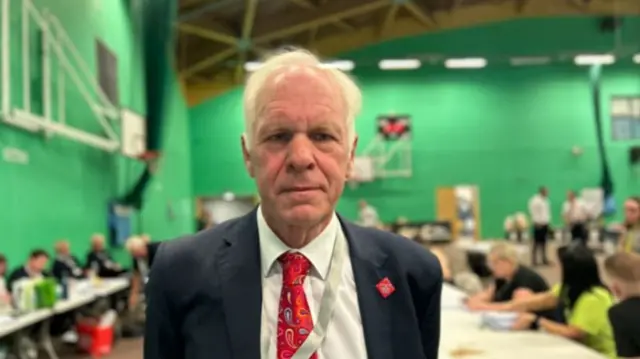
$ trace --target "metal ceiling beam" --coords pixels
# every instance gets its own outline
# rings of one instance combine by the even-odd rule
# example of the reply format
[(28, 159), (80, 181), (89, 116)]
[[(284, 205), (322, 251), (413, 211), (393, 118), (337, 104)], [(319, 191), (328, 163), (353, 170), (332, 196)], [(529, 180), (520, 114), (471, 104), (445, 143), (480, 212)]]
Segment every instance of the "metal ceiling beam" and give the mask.
[(315, 43), (319, 27), (315, 27), (309, 30), (309, 36), (307, 41), (307, 45), (309, 49), (313, 49), (315, 47)]
[[(290, 2), (300, 7), (310, 10), (318, 10), (318, 7), (309, 0), (287, 0)], [(353, 30), (355, 28), (354, 27), (343, 21), (336, 21), (334, 24), (335, 26), (347, 31)]]
[(391, 4), (391, 0), (376, 0), (366, 4), (354, 5), (345, 9), (343, 1), (347, 2), (344, 0), (329, 3), (326, 8), (320, 15), (309, 14), (309, 16), (300, 16), (293, 20), (291, 24), (287, 24), (283, 28), (270, 32), (265, 35), (255, 38), (254, 42), (260, 44), (266, 43), (275, 40), (298, 34), (318, 26), (322, 26), (333, 23), (348, 18), (372, 12)]
[(393, 25), (397, 16), (398, 11), (401, 5), (395, 3), (390, 6), (385, 15), (380, 27), (379, 33), (379, 37), (382, 38), (387, 34), (389, 30)]
[(222, 1), (210, 2), (204, 4), (193, 9), (189, 10), (178, 16), (178, 20), (181, 22), (191, 21), (199, 18), (206, 14), (223, 8), (233, 4), (237, 3), (237, 0), (220, 0)]
[(425, 26), (428, 27), (436, 27), (437, 25), (435, 20), (431, 14), (426, 14), (414, 1), (409, 1), (404, 4), (404, 8), (417, 20)]
[(235, 55), (238, 51), (237, 47), (233, 47), (222, 51), (210, 57), (204, 59), (184, 70), (180, 74), (182, 78), (187, 79), (191, 77), (195, 74), (213, 66)]
[(245, 62), (247, 61), (247, 56), (251, 46), (251, 36), (257, 10), (258, 0), (245, 0), (246, 4), (240, 39), (238, 44), (239, 48), (238, 64), (236, 65), (234, 77), (236, 82), (240, 82), (244, 73), (243, 67)]
[(216, 31), (208, 29), (203, 28), (199, 26), (183, 23), (177, 25), (178, 30), (184, 33), (192, 35), (197, 36), (217, 42), (223, 43), (231, 45), (237, 45), (238, 39), (234, 36)]
[[(518, 13), (513, 2), (490, 2), (479, 4), (462, 6), (450, 14), (448, 9), (438, 13), (438, 27), (433, 29), (438, 31), (463, 27), (469, 27), (521, 17), (538, 18), (579, 15), (584, 13), (565, 1), (551, 0), (535, 0), (529, 2), (522, 13)], [(379, 42), (379, 25), (373, 25), (360, 27), (355, 31), (326, 38), (321, 38), (314, 41), (314, 50), (325, 56), (330, 56)], [(190, 84), (186, 90), (185, 95), (190, 106), (203, 102), (232, 88), (237, 85), (227, 73), (222, 73), (215, 80), (205, 84)], [(612, 6), (611, 0), (592, 0), (587, 12), (595, 16), (608, 16), (617, 15), (640, 16), (640, 7), (637, 0), (617, 0), (616, 7)], [(401, 37), (417, 35), (425, 33), (425, 27), (411, 18), (400, 17), (396, 19), (385, 40)], [(349, 0), (331, 0), (327, 6), (331, 6), (335, 3)], [(306, 27), (308, 31), (314, 27)]]

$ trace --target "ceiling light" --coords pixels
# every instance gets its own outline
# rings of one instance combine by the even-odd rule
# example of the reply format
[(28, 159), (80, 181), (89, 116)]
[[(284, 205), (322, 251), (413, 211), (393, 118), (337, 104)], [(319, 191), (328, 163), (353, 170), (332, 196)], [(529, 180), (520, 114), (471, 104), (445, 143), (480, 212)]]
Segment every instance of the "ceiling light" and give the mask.
[(473, 68), (484, 68), (487, 64), (487, 60), (483, 58), (462, 58), (458, 59), (449, 59), (445, 61), (445, 66), (450, 69)]
[(262, 65), (262, 63), (258, 62), (246, 62), (244, 65), (244, 67), (245, 71), (250, 72), (252, 72), (258, 70)]
[(379, 61), (379, 68), (382, 70), (407, 70), (416, 69), (421, 66), (421, 62), (416, 59), (388, 59)]
[(633, 59), (634, 63), (639, 64), (640, 64), (640, 54), (635, 54), (637, 55), (634, 55)]
[(586, 65), (609, 65), (615, 63), (615, 56), (608, 54), (587, 54), (583, 55), (577, 55), (574, 60), (575, 64), (583, 66)]
[[(353, 61), (347, 60), (335, 60), (337, 61), (332, 61), (321, 64), (321, 67), (326, 68), (335, 69), (343, 71), (349, 71), (353, 70), (355, 66)], [(252, 72), (258, 70), (264, 64), (260, 62), (247, 62), (243, 65), (246, 72)]]
[(353, 70), (355, 66), (353, 62), (354, 61), (346, 60), (335, 60), (337, 61), (332, 61), (324, 63), (320, 66), (324, 68), (335, 69), (342, 71), (349, 71)]
[(551, 58), (547, 57), (515, 57), (510, 59), (510, 62), (512, 66), (526, 66), (545, 65), (550, 63), (551, 62)]

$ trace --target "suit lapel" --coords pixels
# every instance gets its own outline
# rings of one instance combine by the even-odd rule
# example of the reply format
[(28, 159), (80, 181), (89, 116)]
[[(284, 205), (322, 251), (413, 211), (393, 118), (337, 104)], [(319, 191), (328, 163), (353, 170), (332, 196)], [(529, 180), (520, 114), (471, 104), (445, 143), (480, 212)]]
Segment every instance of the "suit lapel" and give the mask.
[(262, 302), (260, 259), (256, 211), (254, 210), (229, 230), (229, 234), (226, 238), (226, 248), (220, 252), (219, 262), (219, 272), (221, 276), (222, 296), (227, 328), (234, 359), (252, 359), (260, 357), (261, 308)]
[(346, 237), (349, 244), (350, 256), (354, 274), (367, 352), (370, 359), (387, 359), (393, 357), (391, 344), (392, 324), (390, 315), (391, 311), (391, 303), (389, 298), (384, 299), (376, 287), (381, 280), (387, 277), (393, 282), (390, 272), (387, 268), (387, 254), (372, 241), (368, 241), (363, 235), (359, 235), (360, 229), (341, 220)]

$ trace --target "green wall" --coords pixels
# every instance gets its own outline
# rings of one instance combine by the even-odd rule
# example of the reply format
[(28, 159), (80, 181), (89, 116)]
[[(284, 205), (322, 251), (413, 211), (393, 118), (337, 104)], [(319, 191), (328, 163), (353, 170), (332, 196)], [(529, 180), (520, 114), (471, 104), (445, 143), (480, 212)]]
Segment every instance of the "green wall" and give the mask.
[[(376, 116), (393, 112), (413, 115), (413, 177), (409, 179), (389, 179), (363, 185), (355, 190), (346, 189), (338, 209), (349, 218), (356, 218), (358, 199), (365, 198), (377, 207), (383, 220), (391, 221), (400, 215), (417, 220), (435, 218), (435, 187), (475, 183), (480, 189), (483, 237), (501, 236), (504, 216), (526, 208), (527, 201), (540, 185), (549, 186), (557, 223), (566, 190), (598, 186), (600, 174), (592, 100), (589, 87), (588, 69), (574, 66), (570, 61), (541, 67), (514, 68), (506, 65), (507, 56), (551, 54), (580, 51), (604, 51), (613, 47), (614, 36), (597, 33), (595, 19), (582, 19), (528, 20), (460, 30), (396, 41), (357, 51), (344, 56), (354, 59), (358, 66), (354, 74), (361, 86), (364, 97), (364, 109), (356, 124), (360, 137), (359, 150), (364, 149), (374, 135)], [(216, 195), (229, 189), (242, 194), (255, 192), (255, 187), (243, 168), (239, 143), (242, 127), (241, 89), (236, 89), (190, 110), (194, 195)], [(610, 97), (614, 95), (640, 95), (640, 66), (633, 66), (628, 58), (618, 65), (604, 68), (602, 95), (606, 145), (616, 187), (616, 198), (640, 192), (640, 177), (629, 168), (627, 151), (631, 143), (611, 142), (608, 110)], [(443, 54), (488, 57), (492, 65), (482, 70), (447, 71), (439, 67), (426, 67), (419, 71), (399, 72), (381, 72), (374, 68), (379, 59), (437, 53)], [(628, 19), (619, 36), (619, 42), (637, 50), (640, 44), (640, 20)], [(574, 157), (570, 151), (575, 144), (584, 148), (583, 156)]]
[[(144, 167), (136, 161), (126, 159), (118, 154), (110, 154), (58, 137), (47, 139), (0, 124), (0, 148), (15, 147), (29, 154), (29, 162), (25, 165), (0, 161), (0, 228), (4, 229), (0, 242), (0, 252), (6, 253), (14, 265), (23, 260), (28, 252), (35, 247), (50, 249), (56, 238), (69, 238), (75, 253), (84, 256), (92, 233), (99, 232), (105, 233), (107, 228), (107, 203), (112, 199), (123, 194), (134, 184)], [(60, 20), (87, 65), (95, 73), (96, 67), (95, 40), (100, 39), (116, 54), (118, 61), (119, 93), (121, 107), (140, 113), (145, 113), (141, 55), (127, 2), (118, 0), (39, 0), (34, 3), (42, 12), (45, 8)], [(157, 239), (167, 239), (193, 230), (190, 173), (190, 149), (184, 144), (188, 139), (188, 111), (176, 81), (168, 87), (167, 128), (165, 132), (165, 152), (159, 169), (146, 194), (146, 204), (142, 211), (134, 216), (134, 230), (147, 232)], [(20, 1), (12, 1), (11, 18), (11, 58), (12, 104), (22, 105), (22, 75), (20, 30), (21, 26)], [(90, 132), (99, 133), (97, 122), (77, 89), (67, 77), (65, 90), (66, 100), (65, 112), (68, 123)], [(31, 42), (32, 86), (32, 102), (35, 110), (42, 109), (41, 92), (42, 76), (38, 69), (40, 58), (38, 36), (34, 29)], [(115, 253), (119, 259), (126, 260), (126, 255), (120, 248)], [(60, 66), (55, 61), (51, 67), (55, 76)], [(54, 75), (53, 87), (58, 86)]]

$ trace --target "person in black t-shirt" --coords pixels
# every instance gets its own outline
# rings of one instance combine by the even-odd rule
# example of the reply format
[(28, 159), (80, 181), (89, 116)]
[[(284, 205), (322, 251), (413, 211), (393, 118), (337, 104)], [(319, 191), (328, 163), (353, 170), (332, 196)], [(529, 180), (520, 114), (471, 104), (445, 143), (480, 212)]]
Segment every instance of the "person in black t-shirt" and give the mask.
[[(495, 282), (482, 292), (472, 297), (467, 300), (467, 306), (472, 310), (490, 310), (494, 309), (496, 303), (504, 302), (514, 300), (523, 299), (530, 296), (535, 293), (541, 293), (546, 291), (550, 288), (547, 283), (538, 273), (527, 267), (519, 263), (519, 257), (517, 251), (512, 245), (505, 243), (499, 243), (492, 247), (487, 257), (488, 264), (492, 271)], [(550, 313), (542, 313), (545, 315)]]
[(621, 301), (609, 309), (608, 315), (613, 329), (618, 358), (640, 358), (640, 255), (622, 252), (614, 255), (606, 259), (604, 264), (606, 272), (610, 279), (612, 293)]

